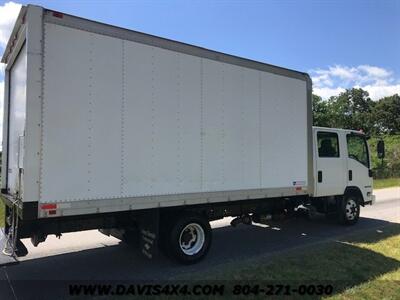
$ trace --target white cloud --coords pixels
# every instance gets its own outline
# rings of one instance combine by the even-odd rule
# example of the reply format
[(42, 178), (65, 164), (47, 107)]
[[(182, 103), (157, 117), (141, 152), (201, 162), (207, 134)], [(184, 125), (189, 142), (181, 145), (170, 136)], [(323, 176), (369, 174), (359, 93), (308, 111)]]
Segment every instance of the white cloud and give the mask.
[(384, 97), (389, 96), (396, 94), (400, 94), (400, 82), (399, 84), (389, 85), (368, 85), (361, 87), (363, 89), (368, 91), (372, 100), (378, 100)]
[(339, 78), (346, 80), (354, 80), (358, 77), (357, 70), (358, 69), (353, 68), (338, 66), (333, 66), (335, 67), (330, 67), (329, 73), (327, 74), (330, 74)]
[(16, 19), (19, 13), (21, 6), (22, 5), (14, 2), (8, 2), (1, 6), (0, 7), (0, 46), (1, 48), (5, 48), (14, 25)]
[(370, 76), (372, 76), (376, 78), (386, 78), (390, 76), (393, 73), (383, 68), (378, 67), (374, 66), (366, 65), (361, 65), (357, 68), (360, 70), (365, 72)]
[(361, 65), (354, 67), (339, 65), (331, 66), (326, 69), (320, 69), (310, 70), (314, 86), (314, 93), (320, 96), (324, 99), (337, 95), (342, 92), (347, 88), (358, 87), (363, 89), (369, 92), (371, 99), (376, 100), (386, 96), (390, 96), (396, 93), (400, 94), (400, 80), (395, 78), (392, 71), (380, 67), (368, 65)]
[(335, 88), (325, 87), (320, 88), (316, 87), (313, 88), (313, 93), (317, 95), (322, 97), (323, 99), (327, 99), (333, 96), (340, 94), (340, 93), (345, 91), (345, 89), (340, 87)]

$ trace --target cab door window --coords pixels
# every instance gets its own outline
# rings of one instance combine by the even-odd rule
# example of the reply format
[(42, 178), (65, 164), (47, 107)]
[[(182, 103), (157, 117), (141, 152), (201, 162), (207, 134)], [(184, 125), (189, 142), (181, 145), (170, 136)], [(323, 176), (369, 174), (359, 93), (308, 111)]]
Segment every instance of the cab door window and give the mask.
[(360, 135), (354, 134), (350, 134), (348, 135), (347, 136), (347, 144), (348, 154), (349, 158), (353, 159), (359, 162), (369, 168), (369, 157), (367, 143), (365, 137)]
[(339, 144), (338, 137), (337, 133), (329, 132), (318, 132), (317, 135), (318, 153), (319, 157), (324, 158), (330, 158), (339, 157), (340, 155), (339, 148)]

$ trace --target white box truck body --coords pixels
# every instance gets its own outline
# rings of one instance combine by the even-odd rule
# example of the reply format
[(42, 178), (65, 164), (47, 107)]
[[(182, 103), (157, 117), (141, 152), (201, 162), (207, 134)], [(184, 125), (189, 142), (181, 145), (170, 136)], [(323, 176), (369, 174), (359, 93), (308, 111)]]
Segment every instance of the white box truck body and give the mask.
[[(263, 206), (265, 213), (283, 209), (288, 198), (301, 205), (316, 196), (344, 196), (347, 183), (326, 186), (322, 190), (314, 179), (317, 175), (314, 145), (318, 129), (312, 129), (311, 80), (307, 74), (245, 59), (141, 33), (95, 22), (30, 5), (22, 9), (1, 62), (6, 63), (2, 179), (2, 195), (9, 207), (8, 214), (12, 216), (15, 209), (21, 222), (18, 237), (31, 236), (38, 244), (47, 234), (93, 228), (118, 229), (125, 234), (129, 230), (118, 222), (123, 219), (131, 220), (142, 234), (153, 232), (159, 235), (158, 225), (165, 215), (202, 216), (207, 214), (209, 220), (229, 215), (260, 215)], [(196, 261), (203, 250), (177, 259)], [(347, 170), (332, 171), (335, 178), (345, 178)], [(84, 224), (83, 219), (94, 225), (70, 226), (74, 222)], [(105, 217), (116, 219), (109, 225), (105, 224)], [(255, 208), (244, 209), (244, 202)], [(65, 228), (58, 232), (54, 228)]]

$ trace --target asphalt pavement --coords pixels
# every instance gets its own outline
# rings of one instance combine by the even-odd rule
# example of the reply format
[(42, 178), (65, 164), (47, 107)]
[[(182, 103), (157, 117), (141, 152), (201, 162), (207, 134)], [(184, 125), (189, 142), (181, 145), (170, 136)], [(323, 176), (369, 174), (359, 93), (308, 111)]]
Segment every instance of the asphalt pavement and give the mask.
[(26, 282), (34, 280), (65, 280), (69, 281), (84, 280), (161, 280), (173, 278), (179, 275), (208, 269), (217, 265), (246, 258), (268, 255), (306, 245), (336, 239), (341, 236), (347, 234), (375, 228), (382, 228), (393, 223), (400, 223), (400, 188), (390, 188), (375, 191), (377, 199), (375, 205), (362, 208), (360, 221), (354, 226), (347, 227), (338, 225), (323, 218), (308, 220), (302, 217), (275, 222), (268, 225), (240, 225), (235, 228), (229, 226), (231, 218), (226, 218), (212, 223), (213, 231), (213, 243), (210, 251), (206, 259), (196, 265), (188, 266), (181, 266), (160, 255), (152, 260), (145, 259), (137, 249), (128, 246), (113, 237), (107, 237), (95, 230), (65, 234), (59, 239), (53, 236), (48, 237), (47, 241), (34, 248), (29, 240), (23, 240), (29, 251), (28, 255), (21, 259), (19, 264), (2, 267), (0, 272), (0, 299), (7, 299), (12, 296), (16, 299), (26, 298)]

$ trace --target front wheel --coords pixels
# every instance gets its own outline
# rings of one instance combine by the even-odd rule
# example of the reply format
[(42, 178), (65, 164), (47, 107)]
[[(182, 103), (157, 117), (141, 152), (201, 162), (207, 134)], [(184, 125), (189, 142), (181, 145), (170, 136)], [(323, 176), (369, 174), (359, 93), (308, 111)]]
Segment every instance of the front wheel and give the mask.
[(170, 256), (182, 264), (192, 264), (197, 262), (204, 258), (208, 252), (211, 243), (212, 235), (210, 224), (205, 217), (198, 215), (182, 215), (176, 223), (171, 226), (169, 231), (167, 234), (165, 249)]
[(351, 195), (345, 195), (341, 202), (341, 205), (339, 205), (339, 222), (344, 225), (352, 225), (356, 224), (359, 218), (360, 212), (360, 202), (359, 198), (355, 195), (349, 194)]

